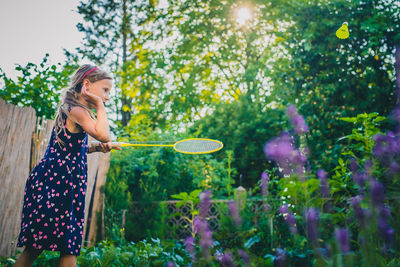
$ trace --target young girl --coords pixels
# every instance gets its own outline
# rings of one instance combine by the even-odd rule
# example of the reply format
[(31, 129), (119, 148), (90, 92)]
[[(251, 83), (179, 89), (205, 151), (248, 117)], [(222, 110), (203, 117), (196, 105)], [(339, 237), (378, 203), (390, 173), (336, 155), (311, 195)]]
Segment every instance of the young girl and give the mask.
[[(108, 122), (104, 105), (109, 99), (109, 94), (112, 87), (112, 76), (100, 69), (91, 65), (82, 65), (72, 76), (71, 85), (67, 90), (56, 115), (55, 122), (47, 149), (44, 156), (32, 171), (26, 182), (22, 215), (21, 228), (18, 238), (17, 247), (25, 246), (25, 250), (19, 257), (14, 266), (31, 266), (36, 257), (44, 250), (60, 251), (60, 266), (76, 266), (76, 256), (80, 255), (84, 225), (85, 203), (85, 195), (87, 184), (87, 153), (98, 151), (105, 153), (112, 149)], [(88, 134), (101, 142), (88, 146)], [(93, 119), (95, 114), (89, 108), (96, 109), (97, 121)]]

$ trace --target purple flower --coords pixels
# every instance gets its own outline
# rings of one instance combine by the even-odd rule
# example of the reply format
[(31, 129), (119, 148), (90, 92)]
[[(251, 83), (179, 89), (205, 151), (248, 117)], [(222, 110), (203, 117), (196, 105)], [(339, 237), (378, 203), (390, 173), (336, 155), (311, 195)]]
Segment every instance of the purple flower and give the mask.
[(286, 261), (286, 251), (283, 249), (277, 248), (276, 251), (276, 261), (275, 259), (276, 266), (281, 267), (285, 267), (287, 266)]
[(376, 207), (378, 207), (384, 203), (384, 188), (382, 184), (378, 181), (376, 180), (372, 180), (371, 183), (371, 196), (372, 204)]
[(264, 152), (267, 158), (276, 161), (279, 166), (284, 174), (290, 174), (294, 172), (296, 173), (303, 174), (304, 172), (304, 164), (306, 161), (305, 155), (298, 150), (294, 148), (292, 143), (293, 141), (289, 134), (284, 132), (279, 136), (274, 138), (267, 142), (264, 147)]
[(387, 207), (383, 205), (382, 204), (379, 208), (378, 229), (381, 236), (384, 239), (385, 243), (385, 250), (389, 249), (392, 245), (394, 240), (394, 230), (388, 225), (387, 220), (389, 220), (390, 216), (390, 209)]
[(268, 191), (267, 192), (269, 180), (268, 178), (268, 174), (265, 172), (263, 172), (261, 176), (261, 187), (262, 195), (265, 196), (267, 195)]
[(290, 119), (291, 123), (294, 128), (295, 132), (299, 135), (306, 133), (309, 129), (307, 124), (302, 116), (298, 114), (296, 107), (294, 105), (290, 105), (287, 109), (287, 113)]
[(211, 204), (211, 201), (210, 196), (211, 192), (207, 190), (200, 194), (200, 207), (199, 216), (204, 219), (205, 218), (208, 216), (208, 212)]
[(250, 264), (250, 259), (248, 255), (244, 250), (240, 249), (239, 248), (238, 253), (242, 258), (246, 265), (250, 265), (251, 263)]
[(326, 175), (327, 175), (325, 171), (321, 169), (320, 168), (317, 172), (317, 175), (321, 182), (321, 189), (322, 195), (324, 198), (328, 198), (330, 195), (330, 191), (328, 186), (327, 183)]
[(365, 227), (365, 213), (360, 204), (362, 200), (362, 196), (358, 196), (351, 198), (350, 202), (354, 210), (355, 215), (358, 220), (362, 229), (363, 228)]
[(175, 266), (173, 262), (168, 262), (167, 267), (174, 267)]
[(205, 257), (207, 261), (209, 258), (209, 249), (212, 247), (213, 243), (212, 237), (212, 233), (209, 228), (208, 222), (204, 219), (199, 216), (195, 216), (193, 224), (194, 224), (194, 231), (195, 233), (200, 235), (200, 240), (199, 244), (204, 257)]
[(379, 218), (378, 221), (378, 229), (380, 234), (384, 240), (385, 242), (385, 249), (389, 249), (392, 245), (394, 240), (394, 230), (388, 224), (385, 219), (381, 218)]
[(228, 252), (224, 254), (221, 259), (221, 265), (224, 267), (235, 267), (235, 265), (232, 259), (232, 257), (231, 253)]
[(367, 173), (363, 172), (358, 172), (360, 173), (354, 173), (353, 176), (353, 181), (358, 184), (358, 185), (361, 191), (363, 189), (365, 182), (369, 179), (369, 175), (368, 177)]
[(268, 204), (263, 204), (262, 207), (264, 212), (269, 212), (271, 209), (270, 205)]
[(339, 244), (340, 249), (343, 254), (345, 254), (349, 252), (350, 250), (350, 244), (349, 231), (345, 228), (340, 228), (335, 231), (335, 236)]
[(398, 106), (397, 108), (396, 108), (392, 111), (391, 116), (392, 120), (393, 120), (399, 124), (400, 122), (400, 110)]
[(359, 169), (359, 167), (355, 158), (351, 158), (350, 162), (350, 166), (349, 167), (352, 173), (356, 173)]
[(192, 236), (188, 236), (185, 240), (185, 244), (186, 250), (190, 253), (188, 254), (194, 255), (194, 238)]
[(400, 143), (399, 136), (396, 136), (393, 132), (389, 131), (386, 135), (378, 134), (374, 136), (375, 144), (373, 149), (373, 153), (375, 157), (379, 158), (386, 166), (389, 166), (394, 156), (399, 154), (400, 150)]
[(389, 170), (389, 174), (392, 176), (397, 174), (400, 173), (400, 165), (395, 162), (392, 162), (390, 165)]
[(306, 214), (306, 220), (308, 237), (311, 244), (316, 245), (318, 236), (318, 227), (319, 213), (316, 209), (312, 208), (309, 208)]
[(195, 234), (199, 234), (202, 226), (203, 221), (202, 220), (199, 216), (196, 216), (193, 220), (193, 230)]
[(238, 207), (237, 203), (234, 201), (230, 201), (228, 205), (229, 211), (237, 226), (239, 226), (242, 222), (242, 220), (239, 214)]
[(279, 211), (283, 216), (290, 229), (290, 231), (294, 234), (298, 233), (297, 232), (297, 229), (295, 223), (296, 225), (296, 220), (293, 214), (290, 212), (288, 207), (286, 206), (288, 205), (282, 205), (279, 209)]

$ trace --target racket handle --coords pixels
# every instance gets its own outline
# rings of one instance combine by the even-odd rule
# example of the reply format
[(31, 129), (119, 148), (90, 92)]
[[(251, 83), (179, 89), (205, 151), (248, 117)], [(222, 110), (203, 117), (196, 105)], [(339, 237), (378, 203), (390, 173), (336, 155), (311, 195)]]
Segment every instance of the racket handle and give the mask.
[(122, 143), (120, 142), (111, 142), (112, 147), (113, 149), (117, 148), (121, 148)]
[[(121, 148), (122, 142), (111, 142), (111, 145), (113, 149), (117, 148)], [(96, 148), (101, 146), (100, 145), (101, 142), (99, 142), (95, 141), (97, 142), (92, 142), (92, 145), (96, 147)]]

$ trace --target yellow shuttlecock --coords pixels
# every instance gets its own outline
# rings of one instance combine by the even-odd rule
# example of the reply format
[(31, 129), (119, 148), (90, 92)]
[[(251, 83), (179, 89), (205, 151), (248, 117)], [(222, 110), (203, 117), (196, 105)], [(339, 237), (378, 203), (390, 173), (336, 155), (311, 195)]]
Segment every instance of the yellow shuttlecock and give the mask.
[(347, 22), (344, 22), (340, 28), (336, 31), (336, 36), (341, 39), (345, 39), (349, 37), (348, 24)]

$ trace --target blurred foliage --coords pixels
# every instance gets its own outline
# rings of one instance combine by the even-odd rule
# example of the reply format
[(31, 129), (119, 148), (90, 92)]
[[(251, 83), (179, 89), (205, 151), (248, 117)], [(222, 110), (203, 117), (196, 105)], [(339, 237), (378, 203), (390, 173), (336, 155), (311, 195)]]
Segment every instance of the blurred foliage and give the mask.
[[(395, 1), (339, 1), (279, 1), (277, 19), (285, 21), (291, 25), (283, 32), (277, 32), (277, 39), (283, 55), (275, 62), (271, 76), (276, 88), (286, 88), (276, 91), (283, 104), (296, 102), (300, 113), (304, 115), (311, 129), (307, 137), (311, 154), (310, 159), (313, 169), (321, 168), (330, 169), (334, 166), (343, 147), (334, 141), (349, 132), (351, 126), (342, 123), (338, 118), (352, 116), (362, 113), (377, 112), (386, 117), (394, 107), (395, 97), (395, 91), (393, 58), (395, 45), (400, 43), (400, 15)], [(349, 23), (350, 38), (343, 40), (337, 39), (335, 32), (345, 20)]]
[[(267, 161), (264, 154), (263, 149), (264, 144), (270, 139), (274, 137), (283, 129), (288, 128), (288, 120), (282, 108), (266, 108), (262, 110), (243, 99), (240, 101), (228, 104), (218, 104), (213, 114), (204, 117), (196, 122), (190, 130), (194, 136), (206, 137), (210, 138), (217, 139), (224, 143), (224, 147), (233, 150), (233, 158), (232, 165), (239, 172), (234, 177), (237, 185), (242, 185), (247, 188), (254, 186), (257, 182), (261, 174), (265, 169), (273, 167), (274, 163)], [(215, 153), (217, 158), (222, 159), (226, 158), (222, 151)], [(240, 177), (238, 174), (242, 174), (242, 179), (240, 182)]]
[[(242, 157), (233, 161), (233, 166), (239, 170), (235, 180), (243, 173), (246, 186), (253, 186), (264, 166), (253, 160), (261, 155), (261, 146), (269, 137), (257, 135), (249, 139), (260, 147), (243, 153), (243, 136), (235, 136), (230, 140), (225, 138), (229, 131), (220, 131), (230, 122), (217, 119), (222, 113), (218, 111), (230, 105), (238, 107), (247, 105), (249, 113), (237, 118), (241, 132), (249, 133), (255, 129), (270, 127), (266, 122), (261, 128), (255, 116), (257, 112), (273, 117), (276, 109), (294, 102), (312, 129), (306, 137), (311, 154), (310, 159), (312, 169), (321, 168), (332, 169), (344, 147), (335, 141), (351, 128), (337, 118), (371, 111), (387, 116), (394, 105), (394, 79), (393, 58), (394, 46), (399, 40), (399, 13), (394, 7), (396, 1), (270, 1), (247, 1), (246, 5), (254, 16), (242, 25), (237, 22), (236, 11), (244, 4), (236, 1), (226, 1), (223, 6), (217, 1), (202, 0), (198, 1), (170, 1), (162, 7), (157, 2), (148, 13), (143, 13), (143, 23), (135, 25), (135, 37), (129, 45), (131, 53), (136, 55), (127, 61), (117, 74), (121, 77), (121, 88), (132, 101), (132, 106), (122, 107), (133, 114), (128, 126), (118, 130), (120, 135), (136, 137), (150, 131), (197, 132), (201, 135), (223, 140), (227, 147)], [(334, 34), (344, 21), (349, 21), (350, 38), (344, 40), (338, 39)], [(213, 117), (208, 125), (199, 130), (199, 126), (205, 117)], [(279, 117), (276, 126), (283, 120)], [(273, 133), (280, 130), (273, 127)]]
[[(170, 261), (178, 266), (183, 266), (189, 263), (189, 257), (182, 244), (174, 241), (164, 241), (154, 238), (145, 239), (136, 243), (127, 241), (122, 237), (115, 240), (104, 240), (92, 247), (83, 247), (81, 250), (81, 255), (77, 257), (77, 265), (83, 267), (118, 266), (122, 267), (127, 266), (138, 266), (142, 267), (155, 266), (166, 266)], [(59, 252), (43, 251), (35, 261), (32, 266), (49, 266), (54, 267), (58, 266), (59, 256)], [(9, 267), (13, 266), (16, 258), (20, 255), (18, 254), (10, 258), (0, 257), (0, 266)]]

